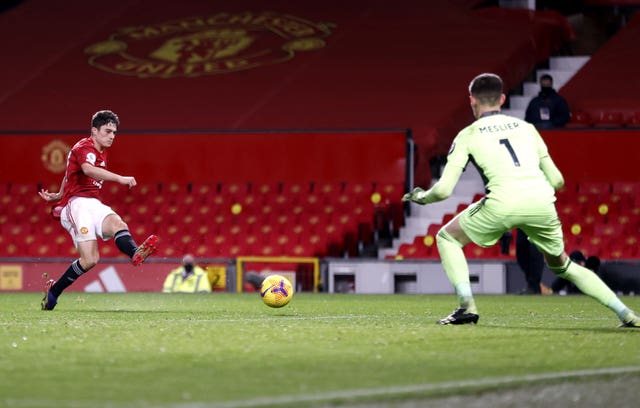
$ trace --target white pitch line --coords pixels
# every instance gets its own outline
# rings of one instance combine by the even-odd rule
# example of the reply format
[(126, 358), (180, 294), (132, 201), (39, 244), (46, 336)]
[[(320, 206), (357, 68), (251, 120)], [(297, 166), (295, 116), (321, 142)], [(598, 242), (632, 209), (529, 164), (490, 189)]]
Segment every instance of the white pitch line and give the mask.
[(297, 403), (329, 401), (339, 399), (350, 399), (362, 397), (372, 397), (384, 395), (396, 395), (420, 393), (432, 391), (440, 391), (449, 389), (483, 387), (510, 384), (517, 384), (559, 379), (566, 379), (578, 377), (586, 377), (604, 375), (611, 375), (640, 372), (640, 366), (630, 366), (588, 370), (568, 371), (564, 372), (490, 378), (486, 379), (423, 384), (370, 389), (357, 389), (314, 394), (261, 398), (221, 402), (174, 404), (169, 406), (173, 408), (232, 408), (255, 407), (283, 404), (293, 404)]
[(277, 320), (278, 321), (288, 321), (303, 320), (307, 321), (338, 320), (364, 319), (366, 318), (370, 320), (371, 316), (365, 315), (339, 315), (337, 316), (318, 316), (314, 317), (304, 316), (265, 316), (254, 318), (242, 318), (234, 319), (230, 318), (220, 319), (172, 319), (172, 321), (185, 321), (191, 323), (208, 322), (226, 323), (249, 322), (261, 322)]
[[(563, 372), (500, 377), (476, 380), (457, 381), (377, 388), (356, 389), (313, 394), (306, 394), (277, 397), (270, 397), (220, 402), (209, 401), (162, 404), (158, 404), (142, 401), (131, 403), (126, 403), (99, 401), (88, 402), (84, 401), (65, 401), (61, 403), (70, 408), (93, 408), (100, 407), (104, 408), (145, 407), (182, 408), (242, 408), (268, 406), (282, 404), (296, 405), (296, 403), (332, 401), (342, 399), (369, 398), (377, 396), (381, 396), (414, 394), (452, 389), (486, 387), (513, 384), (523, 384), (543, 381), (607, 375), (615, 375), (640, 372), (640, 366), (630, 366), (588, 370), (567, 371)], [(7, 407), (51, 407), (51, 401), (0, 399)]]

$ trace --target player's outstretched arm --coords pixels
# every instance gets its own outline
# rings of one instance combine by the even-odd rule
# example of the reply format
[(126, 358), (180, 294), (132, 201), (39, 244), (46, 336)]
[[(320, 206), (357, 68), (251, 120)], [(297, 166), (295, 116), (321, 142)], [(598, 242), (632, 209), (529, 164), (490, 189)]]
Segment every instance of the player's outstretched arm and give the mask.
[(66, 181), (66, 177), (64, 177), (61, 183), (60, 190), (56, 193), (50, 192), (46, 189), (41, 189), (38, 193), (41, 198), (47, 202), (52, 202), (59, 201), (62, 197)]
[(59, 201), (62, 197), (62, 191), (55, 193), (49, 192), (49, 191), (45, 189), (41, 189), (38, 193), (41, 198), (47, 202), (52, 202)]
[(82, 163), (82, 170), (84, 174), (95, 179), (107, 181), (112, 181), (116, 182), (120, 184), (126, 185), (130, 188), (134, 187), (137, 183), (134, 177), (130, 176), (122, 176), (112, 172), (100, 167), (97, 167), (87, 163)]

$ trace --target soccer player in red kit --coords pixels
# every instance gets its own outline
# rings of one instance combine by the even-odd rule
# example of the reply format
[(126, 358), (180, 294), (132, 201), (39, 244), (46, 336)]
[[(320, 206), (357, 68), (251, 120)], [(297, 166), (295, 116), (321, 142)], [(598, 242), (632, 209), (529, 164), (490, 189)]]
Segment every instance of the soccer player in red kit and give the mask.
[(38, 193), (46, 202), (58, 202), (53, 211), (54, 217), (59, 218), (62, 226), (69, 232), (80, 257), (72, 263), (57, 281), (49, 280), (45, 285), (45, 293), (42, 303), (42, 310), (53, 310), (61, 293), (79, 277), (95, 266), (99, 260), (97, 237), (107, 240), (114, 236), (116, 245), (120, 251), (130, 257), (134, 266), (139, 265), (156, 250), (158, 239), (157, 235), (150, 235), (139, 247), (134, 241), (125, 222), (112, 209), (101, 202), (101, 189), (104, 181), (112, 181), (132, 188), (137, 185), (133, 176), (123, 176), (106, 170), (107, 156), (107, 148), (112, 145), (119, 125), (119, 117), (110, 110), (102, 110), (93, 115), (91, 123), (91, 134), (74, 145), (68, 156), (66, 172), (59, 190), (56, 194), (43, 189)]

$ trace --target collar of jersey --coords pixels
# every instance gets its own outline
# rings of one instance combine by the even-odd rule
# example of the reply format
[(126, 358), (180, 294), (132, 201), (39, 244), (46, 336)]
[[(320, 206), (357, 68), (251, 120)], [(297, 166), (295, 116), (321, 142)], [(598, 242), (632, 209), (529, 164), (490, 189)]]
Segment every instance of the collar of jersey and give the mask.
[(479, 116), (482, 118), (501, 113), (500, 110), (492, 110), (494, 111), (489, 111), (485, 112)]

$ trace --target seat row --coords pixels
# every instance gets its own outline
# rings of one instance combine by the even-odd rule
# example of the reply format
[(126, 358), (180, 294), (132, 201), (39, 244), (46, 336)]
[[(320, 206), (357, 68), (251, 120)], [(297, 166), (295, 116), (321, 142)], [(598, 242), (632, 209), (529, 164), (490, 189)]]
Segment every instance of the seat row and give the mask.
[[(401, 184), (393, 185), (330, 183), (308, 183), (299, 185), (278, 183), (269, 186), (265, 185), (238, 184), (184, 185), (174, 184), (142, 185), (131, 191), (109, 182), (104, 191), (104, 202), (112, 207), (128, 224), (138, 242), (151, 233), (161, 236), (160, 256), (180, 256), (187, 251), (206, 257), (233, 257), (239, 255), (360, 256), (365, 245), (372, 245), (379, 236), (403, 225), (403, 214), (398, 209)], [(50, 207), (37, 196), (38, 187), (29, 185), (11, 185), (6, 188), (12, 193), (4, 197), (0, 217), (0, 257), (31, 256), (44, 257), (75, 256), (69, 237), (49, 215)], [(119, 256), (117, 249), (110, 243), (101, 245), (102, 256)]]
[[(564, 240), (568, 251), (579, 249), (588, 254), (595, 254), (604, 259), (640, 259), (638, 244), (640, 240), (640, 182), (617, 182), (615, 183), (581, 183), (567, 186), (559, 193), (556, 205), (563, 227)], [(412, 242), (401, 244), (396, 255), (390, 255), (389, 258), (438, 258), (438, 254), (435, 239), (438, 230), (469, 204), (465, 203), (459, 205), (455, 213), (444, 214), (441, 221), (428, 226), (425, 234), (417, 235)], [(514, 258), (515, 248), (512, 242), (507, 248), (501, 248), (498, 244), (490, 248), (482, 248), (472, 244), (465, 247), (464, 252), (470, 258)], [(476, 196), (472, 201), (477, 201), (480, 196)]]
[(571, 120), (564, 126), (567, 128), (587, 128), (591, 127), (596, 128), (621, 128), (625, 127), (632, 128), (640, 128), (640, 111), (628, 113), (613, 111), (602, 111), (590, 113), (586, 111), (580, 110), (572, 113)]

